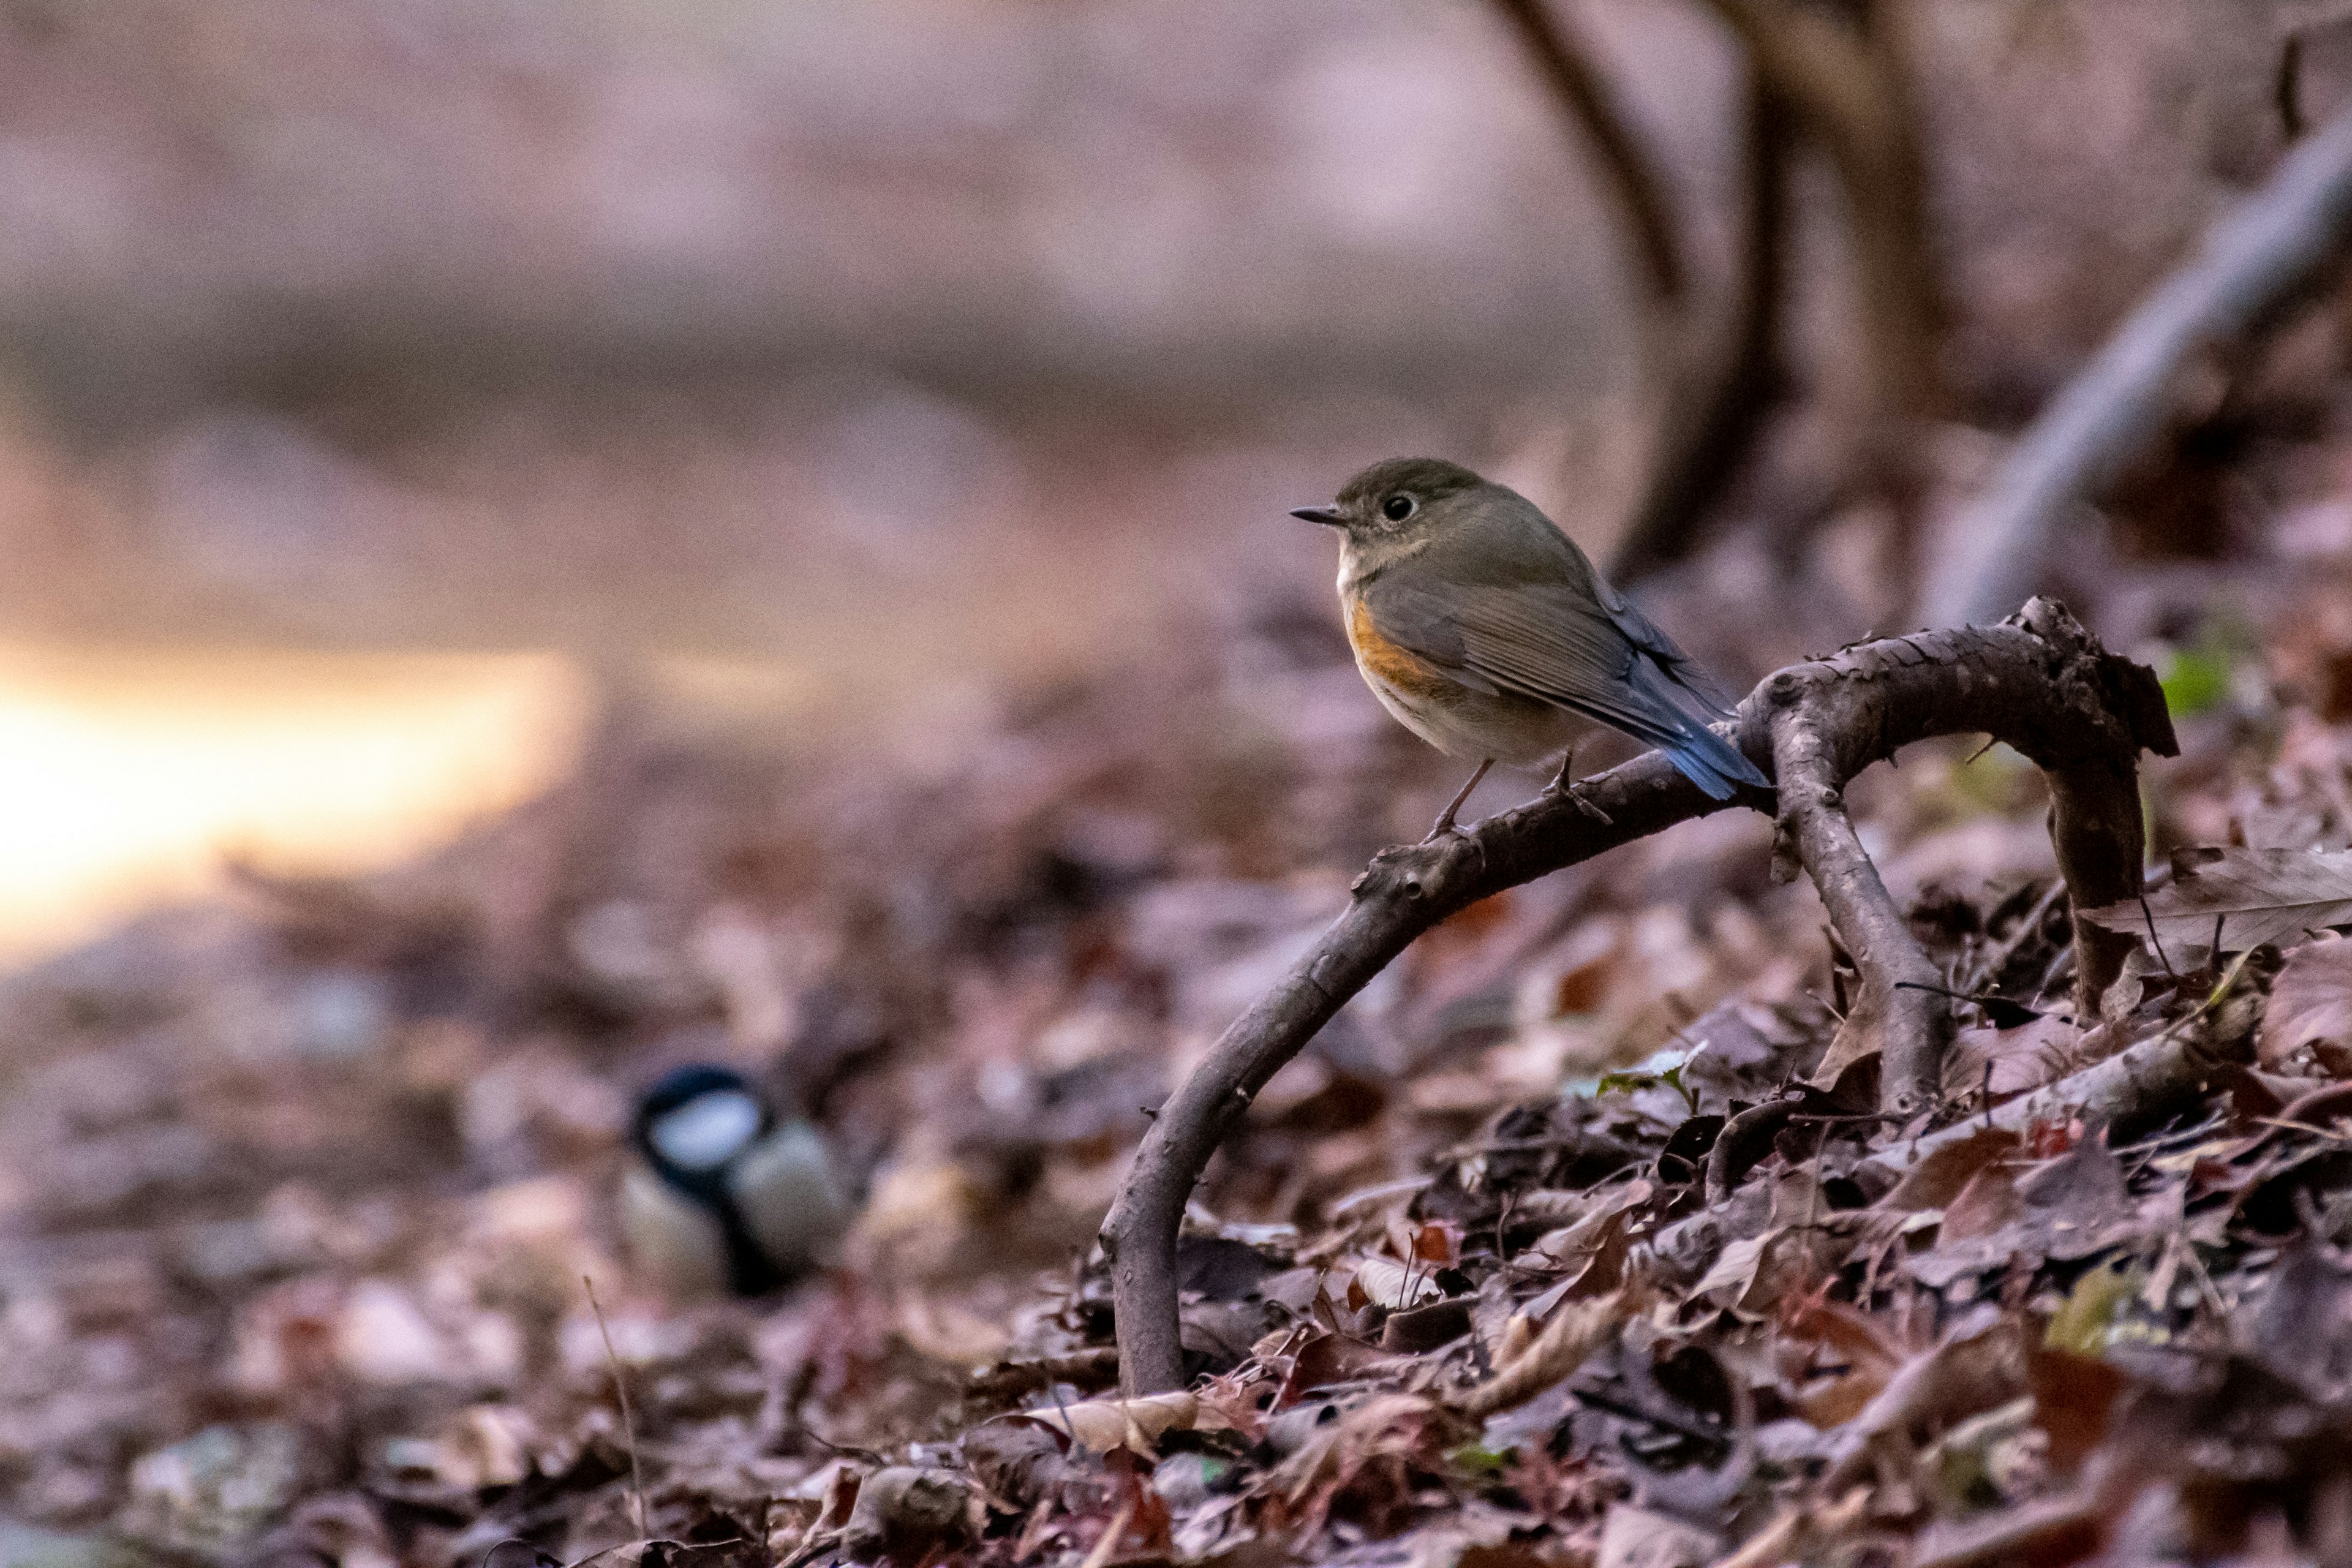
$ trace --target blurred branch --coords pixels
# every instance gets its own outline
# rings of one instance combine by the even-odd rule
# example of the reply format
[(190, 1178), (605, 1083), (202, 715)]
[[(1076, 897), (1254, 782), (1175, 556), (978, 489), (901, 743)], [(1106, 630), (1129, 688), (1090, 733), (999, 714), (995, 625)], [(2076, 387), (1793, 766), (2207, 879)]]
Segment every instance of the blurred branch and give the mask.
[[(1416, 936), (1474, 902), (1677, 823), (1724, 809), (1654, 752), (1584, 782), (1582, 794), (1606, 815), (1597, 818), (1567, 795), (1546, 797), (1430, 844), (1381, 852), (1357, 880), (1349, 908), (1286, 976), (1235, 1021), (1158, 1111), (1102, 1228), (1100, 1242), (1112, 1273), (1123, 1392), (1132, 1395), (1177, 1387), (1182, 1376), (1175, 1254), (1185, 1205), (1212, 1156), (1269, 1079)], [(2171, 755), (2176, 748), (2154, 674), (2100, 647), (2060, 606), (2037, 599), (2003, 625), (1876, 641), (1776, 673), (1740, 706), (1736, 742), (1759, 765), (1801, 764), (1810, 811), (1833, 811), (1846, 781), (1902, 746), (1936, 734), (1991, 733), (2036, 763), (2054, 782), (2051, 830), (2063, 870), (2105, 880), (2068, 885), (2077, 909), (2116, 901), (2138, 891), (2139, 859), (2078, 852), (2074, 837), (2136, 847), (2141, 840), (2136, 758), (2143, 748)], [(1783, 841), (1806, 867), (1850, 950), (1870, 920), (1838, 855), (1824, 852), (1787, 800)], [(1889, 1050), (1881, 1092), (1888, 1105), (1916, 1103), (1941, 1072), (1932, 1041)], [(2079, 953), (2078, 994), (2091, 1012), (2116, 972), (2105, 952)], [(1901, 955), (1884, 945), (1863, 964), (1866, 992), (1900, 976)], [(1740, 804), (1760, 806), (1768, 797), (1752, 792)]]
[(1786, 279), (1787, 179), (1794, 133), (1786, 104), (1751, 69), (1743, 129), (1743, 201), (1732, 316), (1711, 363), (1698, 364), (1669, 389), (1664, 427), (1645, 489), (1611, 565), (1612, 579), (1625, 584), (1690, 555), (1698, 541), (1700, 521), (1735, 475), (1765, 422), (1779, 380), (1776, 354)]
[(2258, 331), (2319, 279), (2352, 235), (2352, 110), (2347, 110), (2290, 151), (2267, 185), (2215, 223), (2190, 260), (2151, 294), (2045, 408), (1951, 531), (1957, 550), (1925, 595), (1924, 613), (1933, 623), (1956, 624), (1986, 617), (2041, 582), (2059, 525), (2098, 492), (2164, 428), (2169, 411), (2168, 389), (2191, 355)]
[(2273, 76), (2273, 102), (2283, 135), (2289, 142), (2299, 139), (2307, 129), (2301, 92), (2302, 64), (2305, 41), (2300, 31), (2290, 31), (2283, 40)]
[(1664, 181), (1641, 147), (1582, 46), (1543, 0), (1495, 0), (1496, 7), (1512, 26), (1564, 114), (1599, 158), (1604, 178), (1633, 236), (1643, 284), (1654, 308), (1670, 313), (1685, 293), (1685, 269)]
[[(1738, 35), (1756, 70), (1826, 152), (1845, 195), (1864, 325), (1880, 411), (1896, 421), (1932, 416), (1941, 402), (1938, 363), (1945, 321), (1940, 273), (1929, 239), (1925, 156), (1910, 92), (1898, 7), (1881, 1), (1867, 7), (1860, 30), (1842, 26), (1818, 10), (1782, 0), (1705, 0)], [(1900, 464), (1899, 434), (1883, 430), (1874, 457)]]
[(1790, 117), (1774, 94), (1752, 74), (1744, 120), (1744, 200), (1731, 318), (1712, 353), (1698, 344), (1686, 263), (1664, 180), (1650, 162), (1582, 45), (1546, 0), (1495, 0), (1545, 80), (1570, 131), (1597, 154), (1631, 234), (1647, 303), (1651, 358), (1664, 369), (1663, 425), (1642, 494), (1612, 567), (1620, 582), (1685, 557), (1696, 542), (1698, 521), (1737, 471), (1762, 423), (1775, 381), (1772, 353), (1779, 324)]
[(1689, 268), (1665, 188), (1580, 43), (1545, 0), (1495, 0), (1549, 86), (1564, 120), (1597, 154), (1639, 261), (1653, 361), (1664, 367), (1663, 423), (1649, 471), (1612, 569), (1620, 581), (1634, 579), (1691, 553), (1702, 519), (1738, 471), (1763, 425), (1776, 384), (1774, 353), (1784, 308), (1788, 168), (1800, 130), (1824, 147), (1844, 190), (1876, 411), (1864, 447), (1871, 480), (1903, 500), (1912, 492), (1914, 466), (1904, 426), (1938, 407), (1942, 303), (1927, 236), (1924, 163), (1894, 9), (1883, 4), (1864, 6), (1854, 27), (1787, 0), (1704, 0), (1731, 25), (1748, 68), (1748, 104), (1742, 122), (1742, 198), (1731, 306), (1715, 343), (1702, 346), (1689, 297)]

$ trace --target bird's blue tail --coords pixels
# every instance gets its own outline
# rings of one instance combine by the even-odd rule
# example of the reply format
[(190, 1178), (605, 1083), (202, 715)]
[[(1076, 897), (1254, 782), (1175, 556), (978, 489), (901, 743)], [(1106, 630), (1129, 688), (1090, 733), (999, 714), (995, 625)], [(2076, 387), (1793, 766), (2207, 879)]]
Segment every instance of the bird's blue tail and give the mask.
[(1714, 800), (1729, 799), (1740, 784), (1769, 789), (1771, 783), (1743, 753), (1705, 725), (1692, 723), (1686, 727), (1683, 738), (1664, 750), (1677, 769)]

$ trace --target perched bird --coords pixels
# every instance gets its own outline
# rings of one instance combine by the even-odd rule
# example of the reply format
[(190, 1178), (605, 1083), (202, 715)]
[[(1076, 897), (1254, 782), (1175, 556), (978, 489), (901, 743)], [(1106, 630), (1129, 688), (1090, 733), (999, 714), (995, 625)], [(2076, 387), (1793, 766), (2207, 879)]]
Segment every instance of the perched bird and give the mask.
[(1339, 589), (1358, 668), (1383, 707), (1414, 733), (1449, 755), (1478, 759), (1476, 771), (1442, 814), (1424, 843), (1454, 831), (1455, 813), (1496, 761), (1524, 765), (1559, 760), (1554, 789), (1566, 789), (1590, 816), (1606, 816), (1570, 783), (1574, 746), (1601, 725), (1663, 750), (1680, 771), (1712, 798), (1727, 799), (1738, 785), (1769, 787), (1761, 771), (1707, 725), (1730, 710), (1723, 690), (1655, 625), (1601, 577), (1580, 549), (1529, 500), (1461, 467), (1437, 458), (1395, 458), (1373, 465), (1350, 479), (1331, 505), (1296, 508), (1290, 515), (1342, 530)]
[(756, 1296), (777, 1289), (828, 1262), (854, 1214), (854, 1205), (820, 1131), (805, 1121), (779, 1120), (742, 1075), (718, 1066), (690, 1065), (670, 1070), (644, 1093), (639, 1101), (631, 1137), (637, 1157), (623, 1179), (620, 1209), (622, 1230), (636, 1265), (680, 1297), (721, 1293)]

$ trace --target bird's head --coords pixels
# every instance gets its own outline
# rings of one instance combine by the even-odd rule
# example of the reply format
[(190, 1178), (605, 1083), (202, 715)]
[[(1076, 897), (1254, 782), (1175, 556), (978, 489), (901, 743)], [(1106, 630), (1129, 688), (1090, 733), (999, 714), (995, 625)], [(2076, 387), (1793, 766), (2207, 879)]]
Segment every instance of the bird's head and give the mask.
[(715, 1065), (693, 1064), (671, 1069), (640, 1097), (632, 1138), (646, 1161), (666, 1178), (690, 1188), (704, 1185), (768, 1131), (772, 1120), (765, 1103), (740, 1073)]
[(1385, 460), (1363, 469), (1344, 484), (1332, 504), (1293, 509), (1294, 517), (1342, 530), (1351, 543), (1366, 546), (1410, 542), (1433, 534), (1477, 496), (1495, 489), (1473, 471), (1440, 458), (1403, 458)]

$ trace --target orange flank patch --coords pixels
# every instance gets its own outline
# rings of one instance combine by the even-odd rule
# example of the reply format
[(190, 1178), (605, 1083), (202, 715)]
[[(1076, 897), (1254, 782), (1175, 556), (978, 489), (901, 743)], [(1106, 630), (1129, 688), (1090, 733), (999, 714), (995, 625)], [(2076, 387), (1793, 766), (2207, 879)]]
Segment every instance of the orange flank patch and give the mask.
[(1440, 701), (1460, 694), (1456, 683), (1418, 656), (1381, 637), (1364, 601), (1358, 597), (1349, 604), (1347, 626), (1349, 638), (1361, 669), (1405, 695)]

